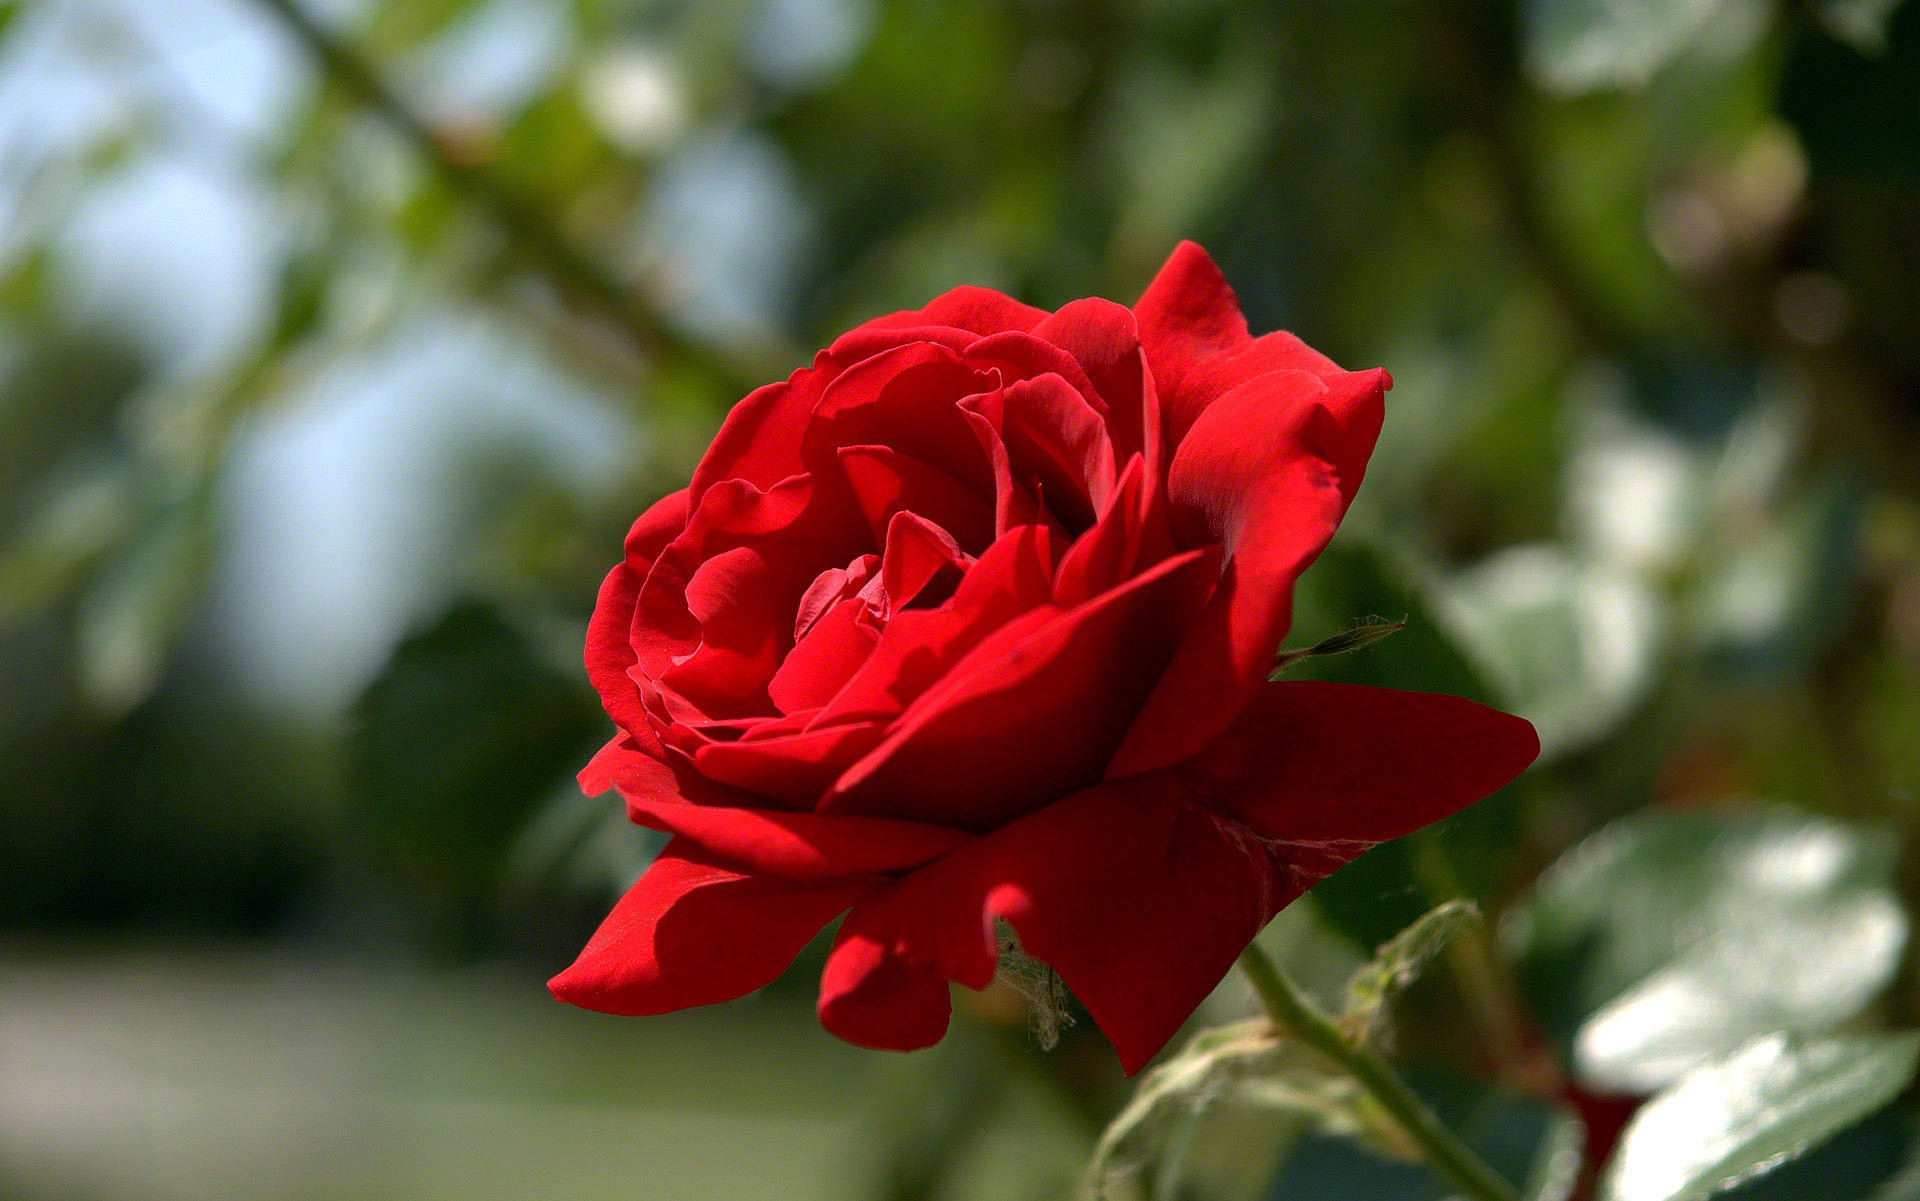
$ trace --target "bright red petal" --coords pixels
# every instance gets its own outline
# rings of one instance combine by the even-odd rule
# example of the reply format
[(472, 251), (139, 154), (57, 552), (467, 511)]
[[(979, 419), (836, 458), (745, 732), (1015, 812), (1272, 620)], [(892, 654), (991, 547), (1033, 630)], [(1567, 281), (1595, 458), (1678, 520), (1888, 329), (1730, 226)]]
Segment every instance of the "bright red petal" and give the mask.
[(1109, 411), (1119, 460), (1143, 452), (1154, 469), (1160, 467), (1160, 421), (1155, 386), (1144, 353), (1134, 312), (1105, 299), (1089, 298), (1068, 303), (1034, 330), (1034, 335), (1067, 351), (1078, 361)]
[(898, 873), (918, 867), (973, 840), (970, 834), (947, 827), (877, 818), (827, 816), (798, 812), (693, 804), (672, 796), (629, 796), (626, 810), (635, 823), (679, 835), (702, 847), (721, 860), (753, 873), (800, 881), (842, 880), (849, 876)]
[(1301, 370), (1324, 377), (1340, 373), (1338, 366), (1290, 333), (1277, 332), (1253, 339), (1233, 291), (1207, 253), (1191, 241), (1178, 246), (1133, 308), (1166, 419), (1169, 444), (1176, 447), (1203, 411), (1224, 394), (1255, 376), (1283, 370)]
[(1318, 875), (1302, 876), (1250, 832), (1189, 803), (1180, 783), (1164, 773), (1089, 789), (994, 832), (876, 893), (848, 914), (823, 976), (819, 1015), (830, 1031), (859, 1045), (906, 1050), (929, 1045), (944, 1033), (949, 1011), (946, 981), (981, 989), (991, 980), (997, 956), (992, 926), (996, 916), (1011, 922), (1027, 952), (1051, 964), (1112, 1040), (1129, 1075), (1152, 1059), (1221, 979), (1266, 921)]
[(884, 741), (844, 775), (821, 802), (820, 810), (895, 816), (985, 831), (1095, 781), (1160, 672), (1217, 570), (1211, 553), (1197, 550), (1167, 560), (1106, 594), (1066, 612), (1039, 609), (989, 635), (895, 723)]
[(1196, 805), (1176, 802), (1172, 828), (1155, 867), (1132, 880), (1108, 882), (1088, 898), (1066, 898), (1045, 877), (1017, 895), (1002, 894), (1001, 911), (1019, 933), (1024, 950), (1051, 965), (1113, 1043), (1129, 1076), (1153, 1059), (1232, 968), (1236, 960), (1273, 916), (1331, 870), (1316, 864), (1304, 871), (1289, 860), (1286, 849), (1262, 841), (1251, 831)]
[(1152, 696), (1111, 766), (1114, 776), (1166, 766), (1190, 755), (1232, 723), (1271, 669), (1274, 655), (1290, 624), (1294, 581), (1330, 540), (1359, 484), (1383, 418), (1384, 371), (1342, 374), (1330, 385), (1305, 372), (1282, 372), (1258, 378), (1223, 397), (1205, 412), (1176, 452), (1167, 487), (1176, 530), (1186, 544), (1213, 542), (1225, 546), (1229, 557), (1213, 599)]
[(943, 294), (921, 309), (893, 313), (866, 322), (859, 329), (863, 331), (923, 327), (945, 327), (961, 329), (982, 336), (1010, 330), (1028, 331), (1047, 317), (1046, 311), (1022, 303), (996, 290), (963, 284)]
[(688, 491), (683, 489), (657, 501), (633, 524), (626, 540), (626, 558), (604, 579), (589, 626), (584, 655), (586, 669), (608, 715), (626, 732), (644, 737), (649, 729), (636, 687), (628, 672), (637, 660), (631, 637), (631, 628), (641, 586), (653, 562), (685, 527), (688, 517)]
[(556, 998), (591, 1010), (622, 1015), (657, 1014), (736, 998), (768, 984), (785, 969), (803, 946), (830, 920), (873, 889), (873, 880), (855, 880), (813, 886), (745, 874), (723, 865), (685, 839), (674, 839), (614, 908), (573, 965), (549, 982)]

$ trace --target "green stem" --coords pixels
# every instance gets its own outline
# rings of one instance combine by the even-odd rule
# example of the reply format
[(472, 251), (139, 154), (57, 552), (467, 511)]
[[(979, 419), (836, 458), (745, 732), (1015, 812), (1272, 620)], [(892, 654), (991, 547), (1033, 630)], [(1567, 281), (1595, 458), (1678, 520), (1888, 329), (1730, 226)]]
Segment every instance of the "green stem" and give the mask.
[(1440, 1123), (1431, 1110), (1377, 1053), (1351, 1040), (1324, 1011), (1295, 986), (1257, 946), (1249, 946), (1238, 960), (1275, 1025), (1339, 1065), (1358, 1082), (1421, 1151), (1430, 1167), (1473, 1201), (1518, 1201), (1517, 1191)]

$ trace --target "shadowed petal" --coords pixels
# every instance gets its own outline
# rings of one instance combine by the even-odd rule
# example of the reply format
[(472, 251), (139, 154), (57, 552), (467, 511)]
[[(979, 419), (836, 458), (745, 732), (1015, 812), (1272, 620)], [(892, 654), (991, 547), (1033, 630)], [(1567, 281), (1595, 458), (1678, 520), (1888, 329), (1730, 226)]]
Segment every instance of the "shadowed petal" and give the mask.
[(1401, 836), (1442, 819), (1501, 788), (1526, 768), (1539, 753), (1539, 740), (1532, 726), (1524, 719), (1454, 696), (1320, 682), (1297, 681), (1268, 684), (1232, 728), (1175, 771), (1239, 820), (1271, 839), (1302, 843), (1354, 840), (1377, 843)]

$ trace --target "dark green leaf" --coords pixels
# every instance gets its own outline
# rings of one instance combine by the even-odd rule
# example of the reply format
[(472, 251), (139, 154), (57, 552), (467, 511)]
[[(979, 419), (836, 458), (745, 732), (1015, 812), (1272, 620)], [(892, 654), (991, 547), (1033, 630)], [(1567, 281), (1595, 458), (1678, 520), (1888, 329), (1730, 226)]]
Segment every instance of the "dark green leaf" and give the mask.
[(491, 608), (468, 602), (449, 611), (436, 625), (404, 642), (356, 706), (352, 746), (360, 829), (381, 859), (456, 899), (479, 895), (496, 881), (509, 847), (555, 786), (582, 763), (604, 721), (585, 688), (543, 661), (520, 632)]
[(1695, 1068), (1641, 1109), (1627, 1128), (1600, 1186), (1600, 1201), (1691, 1201), (1709, 1196), (1792, 1159), (1887, 1104), (1905, 1088), (1920, 1063), (1920, 1035), (1864, 1036), (1807, 1042), (1786, 1034), (1771, 1034), (1750, 1042), (1722, 1060)]

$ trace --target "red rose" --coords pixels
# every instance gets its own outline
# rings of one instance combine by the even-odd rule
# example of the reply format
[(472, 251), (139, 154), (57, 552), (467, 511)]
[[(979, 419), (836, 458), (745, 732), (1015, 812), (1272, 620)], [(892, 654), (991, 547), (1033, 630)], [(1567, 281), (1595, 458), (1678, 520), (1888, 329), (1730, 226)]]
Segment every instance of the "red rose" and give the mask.
[(1091, 298), (1049, 313), (971, 286), (851, 330), (786, 381), (756, 390), (732, 410), (687, 487), (639, 518), (601, 592), (587, 639), (586, 666), (619, 733), (580, 775), (589, 793), (618, 789), (633, 820), (675, 836), (551, 989), (561, 999), (600, 1011), (644, 1015), (730, 999), (769, 983), (825, 924), (846, 911), (822, 979), (818, 1015), (831, 1032), (860, 1045), (910, 1050), (937, 1042), (950, 1020), (949, 981), (983, 989), (996, 972), (995, 918), (1062, 976), (1135, 1072), (1160, 1049), (1278, 909), (1366, 848), (1444, 817), (1501, 786), (1533, 760), (1539, 746), (1528, 722), (1452, 697), (1266, 678), (1289, 622), (1293, 582), (1331, 537), (1360, 481), (1382, 421), (1385, 371), (1345, 372), (1286, 332), (1251, 338), (1230, 288), (1202, 249), (1181, 244), (1133, 309)]

